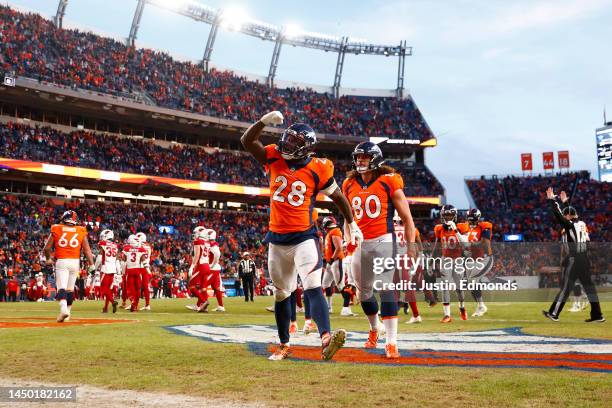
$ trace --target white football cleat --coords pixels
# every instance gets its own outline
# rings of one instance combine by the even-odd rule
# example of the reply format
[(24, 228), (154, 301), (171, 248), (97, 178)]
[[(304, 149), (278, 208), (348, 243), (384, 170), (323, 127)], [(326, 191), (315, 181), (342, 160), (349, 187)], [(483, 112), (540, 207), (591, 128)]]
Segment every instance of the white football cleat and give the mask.
[(304, 307), (299, 307), (301, 308), (297, 308), (296, 311), (298, 313), (304, 313), (305, 309), (304, 311)]
[(219, 306), (215, 308), (214, 307), (213, 311), (218, 312), (224, 312), (227, 310), (223, 307), (225, 306)]
[(60, 312), (60, 313), (57, 318), (57, 322), (60, 323), (64, 322), (68, 320), (70, 315), (67, 313)]
[(340, 314), (340, 316), (358, 316), (354, 313), (353, 313), (349, 306), (348, 308), (343, 308)]
[(488, 309), (486, 306), (482, 306), (481, 308), (480, 305), (472, 315), (472, 317), (480, 317), (487, 313)]
[(186, 308), (193, 311), (198, 311), (199, 308), (195, 305), (185, 305)]
[(410, 318), (410, 320), (405, 323), (410, 324), (420, 323), (422, 322), (422, 318), (420, 315), (415, 317), (414, 316)]
[(575, 302), (571, 305), (573, 306), (567, 311), (572, 312), (577, 312), (581, 311), (580, 305), (579, 302)]
[(138, 310), (142, 310), (140, 311), (145, 310), (149, 311), (151, 310), (150, 305), (147, 305), (142, 307)]

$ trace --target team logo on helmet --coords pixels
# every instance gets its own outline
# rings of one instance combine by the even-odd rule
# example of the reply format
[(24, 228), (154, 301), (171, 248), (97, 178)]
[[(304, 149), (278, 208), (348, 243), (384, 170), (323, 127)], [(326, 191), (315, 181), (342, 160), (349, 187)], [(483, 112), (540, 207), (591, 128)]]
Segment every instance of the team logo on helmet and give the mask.
[(442, 221), (445, 222), (456, 222), (457, 218), (457, 209), (452, 205), (445, 205), (441, 208), (440, 212), (440, 216)]
[[(352, 154), (352, 164), (354, 169), (359, 173), (364, 173), (379, 168), (384, 162), (382, 151), (379, 146), (372, 142), (366, 141), (358, 144), (355, 148)], [(357, 162), (358, 155), (366, 155), (370, 156), (370, 160), (367, 166), (359, 166)]]
[(473, 208), (468, 210), (466, 218), (470, 224), (474, 225), (478, 223), (481, 217), (481, 213), (479, 209), (475, 208)]
[(327, 216), (325, 217), (324, 217), (321, 224), (322, 228), (327, 229), (337, 227), (337, 224), (336, 219), (332, 216)]
[(294, 160), (303, 159), (313, 154), (314, 148), (317, 142), (317, 138), (314, 130), (310, 126), (303, 123), (299, 123), (292, 125), (284, 131), (278, 144), (278, 149), (282, 156), (286, 160)]
[(78, 221), (78, 217), (75, 211), (70, 210), (66, 210), (62, 215), (60, 219), (62, 223), (72, 225), (76, 225)]

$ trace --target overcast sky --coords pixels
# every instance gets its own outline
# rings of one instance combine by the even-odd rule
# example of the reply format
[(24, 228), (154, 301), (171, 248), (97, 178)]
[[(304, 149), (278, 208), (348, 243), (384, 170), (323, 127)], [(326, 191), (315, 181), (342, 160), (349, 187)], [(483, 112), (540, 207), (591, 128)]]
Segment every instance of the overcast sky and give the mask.
[[(405, 86), (409, 90), (438, 139), (440, 145), (427, 151), (426, 162), (447, 189), (449, 202), (461, 207), (467, 207), (463, 180), (465, 176), (520, 173), (520, 152), (534, 153), (534, 170), (542, 171), (542, 151), (569, 150), (572, 169), (588, 169), (597, 178), (594, 129), (603, 123), (603, 108), (607, 103), (610, 121), (612, 116), (612, 0), (477, 0), (297, 1), (199, 0), (204, 4), (217, 8), (241, 8), (253, 18), (278, 25), (297, 25), (308, 31), (340, 36), (347, 35), (379, 43), (397, 44), (404, 39), (414, 48), (414, 55), (407, 58)], [(168, 50), (180, 56), (201, 60), (210, 26), (147, 5), (144, 13), (137, 44)], [(65, 21), (89, 27), (114, 36), (127, 37), (137, 0), (69, 0)], [(273, 43), (220, 29), (212, 58), (216, 65), (267, 76)], [(336, 54), (285, 46), (282, 50), (276, 78), (326, 85), (333, 83)], [(368, 88), (396, 88), (397, 58), (346, 55), (342, 86)], [(57, 0), (9, 0), (11, 4), (52, 15), (57, 10)]]

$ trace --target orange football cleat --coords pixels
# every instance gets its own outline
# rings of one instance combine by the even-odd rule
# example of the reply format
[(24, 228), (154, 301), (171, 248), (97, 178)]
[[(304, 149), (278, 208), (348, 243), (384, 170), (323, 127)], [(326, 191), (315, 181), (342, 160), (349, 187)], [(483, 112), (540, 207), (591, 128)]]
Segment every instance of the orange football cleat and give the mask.
[(368, 339), (365, 344), (364, 347), (367, 349), (372, 349), (376, 348), (378, 339), (379, 338), (379, 334), (378, 330), (370, 330), (369, 332)]
[(387, 344), (385, 347), (386, 358), (389, 359), (396, 359), (400, 358), (400, 355), (396, 344)]

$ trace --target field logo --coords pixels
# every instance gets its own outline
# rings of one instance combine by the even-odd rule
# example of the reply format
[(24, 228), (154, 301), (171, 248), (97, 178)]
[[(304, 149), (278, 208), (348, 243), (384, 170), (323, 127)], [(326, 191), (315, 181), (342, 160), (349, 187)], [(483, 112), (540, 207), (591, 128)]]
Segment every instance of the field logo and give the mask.
[[(333, 361), (370, 364), (385, 364), (431, 366), (455, 366), (513, 368), (560, 368), (604, 372), (612, 373), (612, 341), (604, 340), (541, 336), (523, 333), (519, 327), (484, 331), (447, 333), (398, 333), (398, 344), (402, 357), (396, 360), (387, 360), (383, 358), (384, 350), (380, 348), (375, 350), (365, 350), (363, 345), (367, 339), (367, 332), (349, 332), (344, 348), (334, 357)], [(242, 325), (225, 327), (206, 324), (167, 327), (169, 331), (218, 343), (245, 344), (257, 354), (267, 355), (277, 344), (275, 327), (260, 325)], [(317, 335), (293, 335), (291, 341), (293, 353), (291, 358), (303, 360), (320, 361), (320, 341)]]

